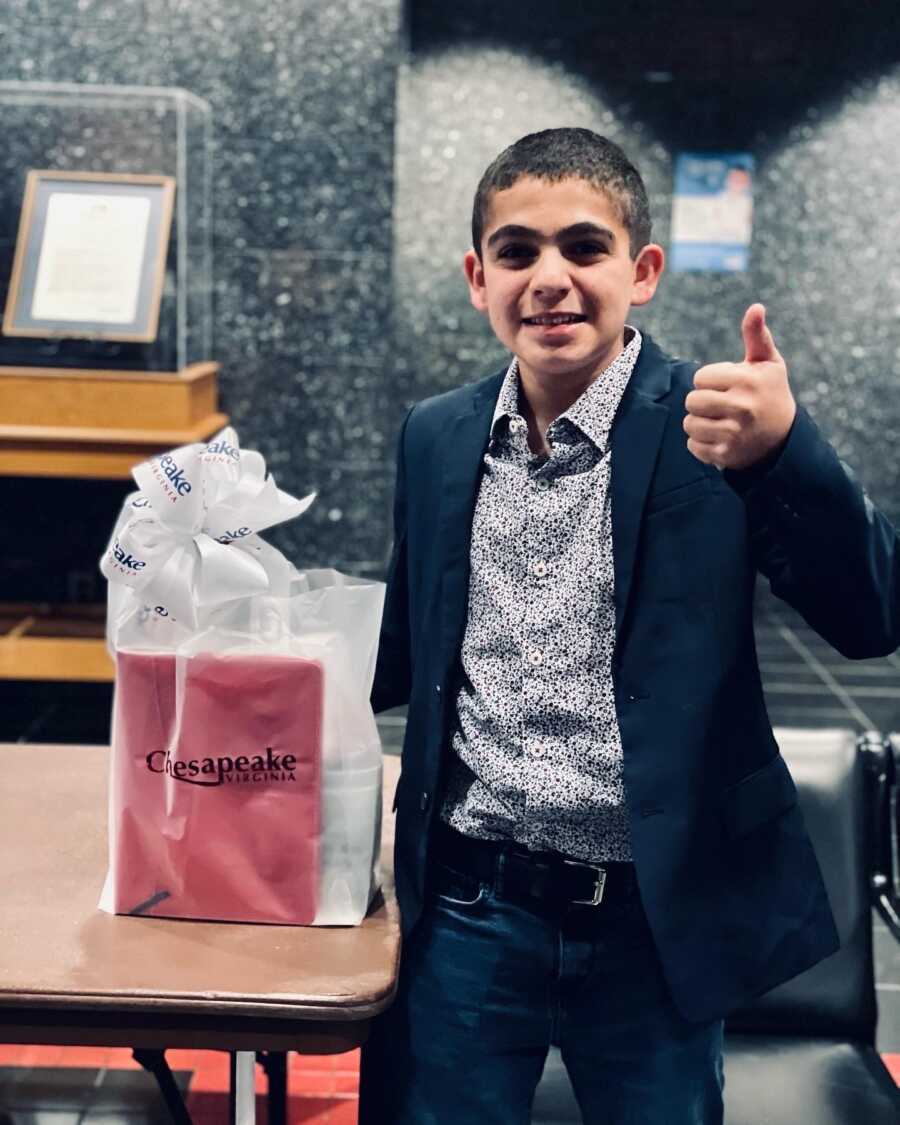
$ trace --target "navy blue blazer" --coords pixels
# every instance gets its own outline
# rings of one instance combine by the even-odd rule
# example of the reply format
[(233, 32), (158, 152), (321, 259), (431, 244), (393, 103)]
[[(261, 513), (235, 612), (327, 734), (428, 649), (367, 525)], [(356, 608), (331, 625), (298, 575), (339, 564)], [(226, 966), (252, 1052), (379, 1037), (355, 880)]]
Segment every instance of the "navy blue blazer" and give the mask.
[[(612, 666), (635, 866), (641, 895), (672, 997), (687, 1019), (713, 1019), (812, 965), (839, 946), (822, 878), (796, 802), (795, 786), (779, 753), (765, 708), (754, 643), (752, 608), (756, 569), (822, 636), (849, 658), (887, 655), (900, 645), (900, 554), (897, 533), (872, 504), (802, 408), (776, 464), (762, 475), (721, 473), (688, 452), (682, 423), (696, 365), (668, 358), (647, 336), (613, 424), (611, 481), (616, 637)], [(429, 839), (447, 763), (467, 606), (470, 539), (475, 503), (492, 416), (504, 372), (481, 381), (426, 400), (407, 414), (399, 441), (394, 543), (373, 693), (376, 711), (409, 702), (401, 775), (396, 795), (395, 878), (405, 934), (421, 915)]]

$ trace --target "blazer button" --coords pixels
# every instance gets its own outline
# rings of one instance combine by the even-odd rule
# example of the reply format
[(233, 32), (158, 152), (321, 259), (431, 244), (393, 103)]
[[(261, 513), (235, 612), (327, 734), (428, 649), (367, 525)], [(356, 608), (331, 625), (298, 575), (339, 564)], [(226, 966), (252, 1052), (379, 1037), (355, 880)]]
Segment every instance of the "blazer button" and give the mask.
[(427, 792), (423, 792), (420, 799), (420, 808), (422, 812), (426, 812), (428, 808), (430, 801), (430, 796)]

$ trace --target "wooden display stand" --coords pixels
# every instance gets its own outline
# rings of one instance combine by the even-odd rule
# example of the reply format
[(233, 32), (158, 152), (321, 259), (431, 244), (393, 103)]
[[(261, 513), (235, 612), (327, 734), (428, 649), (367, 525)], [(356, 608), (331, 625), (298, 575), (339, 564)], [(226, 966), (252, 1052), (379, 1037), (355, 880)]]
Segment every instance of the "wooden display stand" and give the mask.
[(0, 680), (56, 680), (78, 682), (111, 682), (114, 677), (114, 667), (105, 646), (105, 606), (82, 605), (72, 606), (31, 605), (0, 602)]
[(133, 466), (160, 451), (206, 439), (227, 423), (228, 417), (217, 410), (217, 362), (192, 364), (178, 373), (0, 367), (0, 476), (69, 476), (99, 479), (127, 479)]
[[(217, 410), (217, 362), (192, 364), (178, 373), (0, 367), (0, 476), (77, 477), (87, 479), (128, 479), (132, 467), (159, 452), (206, 439), (228, 423), (228, 417)], [(0, 604), (0, 679), (112, 681), (114, 671), (103, 640), (104, 607), (59, 607)]]

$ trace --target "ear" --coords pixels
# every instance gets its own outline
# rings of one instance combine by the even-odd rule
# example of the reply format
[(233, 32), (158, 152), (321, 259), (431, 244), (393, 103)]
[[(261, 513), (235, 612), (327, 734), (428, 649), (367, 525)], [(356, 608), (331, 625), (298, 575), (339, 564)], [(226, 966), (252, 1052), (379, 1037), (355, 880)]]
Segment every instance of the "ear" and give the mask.
[(471, 304), (480, 312), (487, 312), (486, 288), (483, 264), (474, 250), (470, 249), (465, 253), (463, 265), (465, 275), (469, 288)]
[(638, 306), (648, 303), (654, 295), (665, 265), (665, 253), (661, 246), (650, 243), (643, 247), (634, 263), (634, 277), (631, 301), (631, 305)]

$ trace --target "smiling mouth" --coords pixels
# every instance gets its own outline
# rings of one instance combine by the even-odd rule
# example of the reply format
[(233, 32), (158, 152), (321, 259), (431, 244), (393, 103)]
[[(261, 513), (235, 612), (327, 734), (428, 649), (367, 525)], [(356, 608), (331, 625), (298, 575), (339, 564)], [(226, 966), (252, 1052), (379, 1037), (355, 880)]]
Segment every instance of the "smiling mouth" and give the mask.
[(586, 320), (585, 315), (574, 313), (555, 313), (551, 314), (543, 314), (535, 316), (523, 318), (523, 324), (549, 327), (580, 323)]

